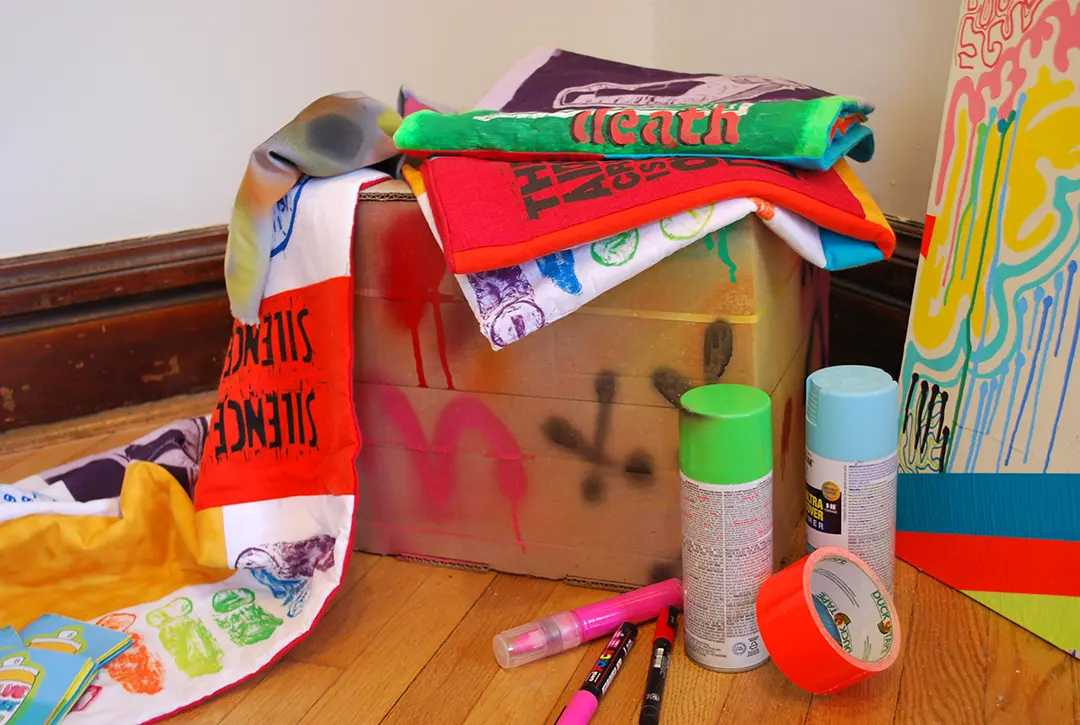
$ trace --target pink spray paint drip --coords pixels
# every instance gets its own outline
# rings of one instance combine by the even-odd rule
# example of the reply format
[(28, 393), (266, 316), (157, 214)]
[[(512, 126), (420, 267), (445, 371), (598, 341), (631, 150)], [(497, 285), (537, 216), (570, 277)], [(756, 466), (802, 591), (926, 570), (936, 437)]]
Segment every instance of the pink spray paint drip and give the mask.
[[(510, 504), (515, 539), (524, 553), (526, 549), (520, 526), (519, 505), (527, 495), (527, 479), (523, 464), (525, 458), (521, 453), (516, 440), (500, 419), (478, 400), (470, 396), (462, 396), (457, 398), (446, 407), (439, 419), (435, 435), (437, 452), (449, 452), (452, 456), (461, 438), (468, 430), (474, 430), (484, 436), (492, 449), (485, 455), (495, 460), (496, 476), (499, 488)], [(457, 466), (449, 465), (441, 468), (446, 477), (445, 488), (449, 491), (457, 487)]]
[[(495, 460), (495, 472), (500, 492), (509, 501), (515, 540), (523, 553), (527, 550), (521, 530), (519, 508), (527, 493), (527, 477), (523, 463), (529, 457), (522, 454), (516, 440), (500, 419), (476, 398), (464, 395), (456, 398), (442, 410), (437, 421), (433, 446), (429, 441), (410, 401), (399, 388), (388, 386), (377, 387), (380, 406), (388, 415), (400, 432), (407, 450), (428, 453), (417, 458), (425, 511), (431, 518), (438, 518), (451, 508), (458, 481), (454, 461), (462, 436), (471, 430), (481, 434), (491, 446), (486, 456)], [(430, 454), (449, 457), (448, 461), (442, 462)]]

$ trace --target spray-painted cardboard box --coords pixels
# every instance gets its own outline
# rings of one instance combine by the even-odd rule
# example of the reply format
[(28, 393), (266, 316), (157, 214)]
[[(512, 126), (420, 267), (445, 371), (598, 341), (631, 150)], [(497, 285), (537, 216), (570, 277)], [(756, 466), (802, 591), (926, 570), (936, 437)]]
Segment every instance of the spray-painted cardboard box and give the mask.
[(775, 563), (799, 556), (804, 517), (803, 444), (806, 366), (820, 367), (827, 334), (827, 274), (810, 267), (754, 217), (731, 227), (727, 237), (731, 268), (711, 246), (697, 242), (555, 323), (496, 353), (485, 339), (406, 185), (394, 183), (376, 186), (360, 195), (355, 234), (356, 405), (363, 435), (356, 548), (370, 552), (401, 555), (552, 578), (638, 586), (679, 573), (681, 542), (677, 395), (690, 386), (719, 381), (754, 385), (770, 393), (773, 399)]
[(903, 363), (897, 555), (1074, 655), (1080, 648), (1080, 386), (1071, 384), (1080, 332), (1080, 210), (1080, 156), (1077, 152), (1077, 131), (1080, 127), (1080, 4), (1075, 0), (1017, 3), (967, 2), (961, 13)]

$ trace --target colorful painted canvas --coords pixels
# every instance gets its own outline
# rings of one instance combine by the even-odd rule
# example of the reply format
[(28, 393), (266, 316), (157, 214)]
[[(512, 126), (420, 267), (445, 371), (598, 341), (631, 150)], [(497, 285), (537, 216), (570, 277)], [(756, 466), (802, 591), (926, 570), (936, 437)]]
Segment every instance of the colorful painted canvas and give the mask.
[(900, 557), (1074, 655), (1080, 646), (1080, 380), (1073, 382), (1080, 325), (1080, 101), (1080, 0), (964, 0), (954, 55), (903, 364), (900, 456), (901, 472), (897, 551)]

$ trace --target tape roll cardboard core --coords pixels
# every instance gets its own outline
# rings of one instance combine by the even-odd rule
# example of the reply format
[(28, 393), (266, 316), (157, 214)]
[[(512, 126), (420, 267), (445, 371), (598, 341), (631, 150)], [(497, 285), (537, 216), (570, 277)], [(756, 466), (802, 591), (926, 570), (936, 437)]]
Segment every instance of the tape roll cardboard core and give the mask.
[(892, 610), (869, 575), (848, 559), (831, 556), (822, 558), (814, 565), (810, 575), (810, 593), (825, 634), (846, 653), (865, 662), (880, 662), (888, 656), (894, 643)]

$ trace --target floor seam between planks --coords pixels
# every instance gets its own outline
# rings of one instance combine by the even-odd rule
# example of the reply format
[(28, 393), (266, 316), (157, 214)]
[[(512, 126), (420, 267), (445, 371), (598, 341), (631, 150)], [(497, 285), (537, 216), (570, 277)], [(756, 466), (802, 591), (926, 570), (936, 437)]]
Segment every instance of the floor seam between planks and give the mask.
[[(923, 575), (922, 573), (917, 571), (914, 585), (911, 592), (912, 603), (910, 612), (907, 623), (903, 625), (902, 636), (910, 636), (903, 633), (910, 632), (915, 619), (916, 603), (918, 599), (919, 583)], [(897, 664), (901, 667), (898, 681), (896, 699), (893, 706), (893, 716), (892, 720), (895, 724), (899, 709), (899, 705), (902, 696), (904, 684), (904, 678), (906, 671), (907, 656), (901, 656), (900, 660)], [(901, 647), (905, 646), (902, 641)]]
[(322, 699), (330, 692), (333, 687), (344, 674), (345, 670), (341, 668), (328, 665), (323, 666), (329, 667), (337, 671), (338, 675), (327, 686), (323, 693), (311, 703), (308, 708), (293, 721), (293, 725), (296, 725), (304, 721), (312, 710), (316, 708)]
[(380, 720), (382, 722), (387, 720), (412, 687), (428, 668), (440, 652), (477, 606), (484, 594), (488, 592), (494, 584), (499, 574), (497, 573), (480, 592), (468, 609), (446, 636), (428, 659), (397, 697), (392, 705)]

